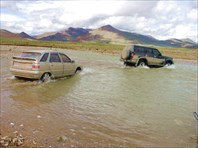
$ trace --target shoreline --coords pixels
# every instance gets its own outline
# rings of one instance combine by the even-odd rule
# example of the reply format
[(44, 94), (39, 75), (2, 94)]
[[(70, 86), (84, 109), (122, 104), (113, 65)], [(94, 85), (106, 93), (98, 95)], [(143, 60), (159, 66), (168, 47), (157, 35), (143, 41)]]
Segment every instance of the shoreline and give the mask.
[[(93, 52), (101, 54), (116, 56), (117, 56), (121, 57), (120, 56), (121, 51), (107, 51), (109, 50), (103, 51), (91, 49), (87, 50), (89, 49), (69, 49), (57, 48), (53, 48), (38, 46), (25, 46), (9, 45), (0, 45), (0, 57), (5, 56), (9, 53), (9, 54), (13, 54), (12, 55), (21, 53), (21, 52), (25, 50), (22, 48), (30, 48), (27, 50), (38, 50), (43, 49), (43, 48), (47, 50), (48, 49), (53, 49), (51, 50), (56, 49), (67, 50), (82, 51)], [(178, 62), (179, 63), (187, 63), (198, 64), (198, 59), (191, 59), (177, 58), (173, 58), (173, 60)], [(198, 55), (198, 50), (197, 53)]]

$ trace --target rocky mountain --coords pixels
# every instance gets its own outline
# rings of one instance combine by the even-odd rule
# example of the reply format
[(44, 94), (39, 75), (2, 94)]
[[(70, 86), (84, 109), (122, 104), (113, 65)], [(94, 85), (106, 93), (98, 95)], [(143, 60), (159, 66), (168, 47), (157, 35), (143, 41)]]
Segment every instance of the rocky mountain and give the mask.
[(18, 35), (20, 35), (20, 37), (28, 39), (35, 40), (35, 38), (31, 36), (24, 32), (22, 32)]
[(110, 25), (106, 25), (99, 28), (95, 29), (73, 28), (73, 27), (68, 28), (68, 29), (57, 32), (52, 32), (46, 33), (31, 37), (31, 36), (23, 32), (19, 34), (15, 34), (8, 31), (4, 30), (1, 29), (1, 36), (12, 37), (23, 38), (28, 39), (32, 39), (48, 41), (69, 41), (80, 42), (84, 41), (89, 42), (110, 43), (125, 44), (141, 44), (150, 45), (163, 46), (172, 47), (193, 48), (198, 48), (198, 44), (189, 39), (177, 39), (159, 40), (154, 38), (154, 37), (131, 32), (123, 31), (115, 28)]
[(124, 31), (121, 31), (109, 25), (107, 25), (100, 28), (96, 29), (92, 31), (91, 30), (91, 34), (96, 35), (98, 35), (97, 34), (101, 36), (101, 39), (105, 40), (109, 40), (109, 42), (127, 43), (140, 44), (151, 44), (156, 45), (158, 40), (150, 36), (143, 35), (135, 33), (128, 32)]
[(20, 39), (28, 39), (35, 40), (35, 38), (31, 36), (24, 32), (18, 33), (13, 33), (9, 31), (2, 29), (0, 29), (0, 33), (1, 37), (7, 38)]
[(105, 40), (111, 42), (123, 43), (124, 45), (125, 43), (140, 44), (152, 45), (161, 46), (175, 47), (192, 48), (198, 48), (198, 44), (189, 39), (175, 39), (161, 40), (155, 39), (155, 38), (151, 36), (145, 35), (129, 32), (119, 30), (109, 25), (107, 25), (89, 32), (93, 35), (98, 35), (101, 37), (98, 39), (103, 40)]

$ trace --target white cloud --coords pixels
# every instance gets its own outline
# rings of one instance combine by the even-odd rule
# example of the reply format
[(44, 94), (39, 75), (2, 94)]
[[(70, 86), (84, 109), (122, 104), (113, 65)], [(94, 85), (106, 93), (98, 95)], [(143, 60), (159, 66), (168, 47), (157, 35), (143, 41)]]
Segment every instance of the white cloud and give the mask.
[(150, 35), (159, 39), (167, 39), (172, 37), (179, 38), (190, 38), (197, 41), (197, 4), (196, 0), (188, 1), (103, 1), (105, 0), (99, 1), (44, 1), (1, 1), (1, 27), (8, 30), (17, 32), (24, 31), (30, 34), (36, 34), (44, 32), (58, 31), (64, 29), (71, 26), (74, 27), (89, 27), (96, 28), (105, 25), (109, 24), (117, 28), (143, 34)]
[[(188, 26), (184, 25), (186, 26), (182, 25), (178, 25), (174, 28), (176, 28), (174, 33), (173, 37), (180, 37), (180, 39), (185, 38), (186, 38), (187, 33), (188, 34), (190, 39), (192, 36), (197, 36), (197, 32), (195, 30), (194, 32), (192, 28), (194, 27), (192, 26), (188, 25), (190, 26), (186, 25)], [(195, 41), (197, 42), (197, 38)]]
[(194, 9), (190, 10), (187, 14), (187, 18), (188, 18), (194, 22), (196, 23), (198, 18), (198, 10), (197, 9)]
[(177, 1), (167, 1), (169, 2), (165, 1), (159, 1), (155, 9), (156, 13), (158, 12), (161, 13), (165, 13), (166, 14), (171, 12), (176, 11), (180, 9), (180, 7), (177, 7)]
[(10, 14), (1, 14), (1, 21), (12, 22), (18, 21), (16, 22), (21, 21), (23, 20), (23, 19), (14, 15)]

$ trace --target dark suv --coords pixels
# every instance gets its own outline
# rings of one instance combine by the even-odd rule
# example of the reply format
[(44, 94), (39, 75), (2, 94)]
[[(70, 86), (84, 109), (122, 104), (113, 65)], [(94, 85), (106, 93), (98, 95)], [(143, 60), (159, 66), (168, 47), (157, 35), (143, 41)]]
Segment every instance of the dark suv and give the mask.
[(167, 56), (163, 56), (157, 49), (150, 47), (141, 46), (137, 45), (127, 45), (123, 50), (121, 54), (121, 60), (124, 61), (124, 64), (127, 65), (143, 66), (147, 65), (148, 66), (159, 66), (161, 67), (166, 65), (168, 66), (174, 64), (174, 63), (172, 58)]

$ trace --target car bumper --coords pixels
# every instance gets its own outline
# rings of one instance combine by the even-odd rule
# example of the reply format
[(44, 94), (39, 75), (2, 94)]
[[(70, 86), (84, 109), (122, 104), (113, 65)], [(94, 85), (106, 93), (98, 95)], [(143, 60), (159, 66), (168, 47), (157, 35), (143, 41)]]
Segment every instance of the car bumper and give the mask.
[(137, 59), (129, 59), (131, 60), (126, 60), (123, 62), (133, 64), (135, 65), (137, 63)]
[(42, 74), (38, 71), (23, 70), (19, 69), (10, 68), (11, 73), (15, 76), (20, 77), (34, 79), (40, 79), (40, 78)]

